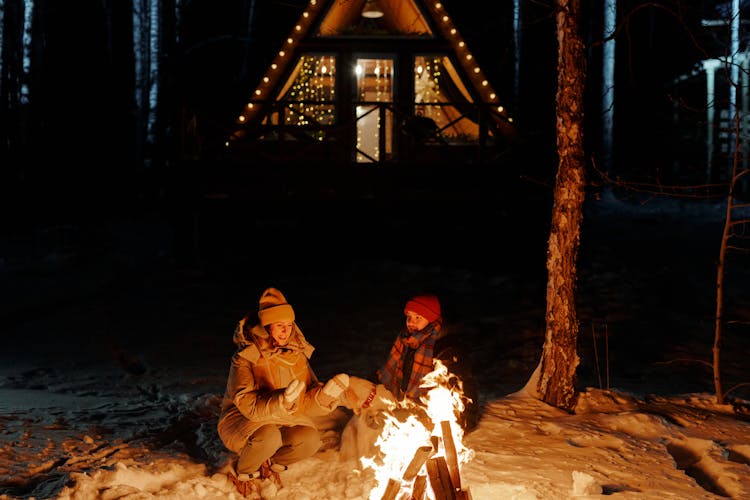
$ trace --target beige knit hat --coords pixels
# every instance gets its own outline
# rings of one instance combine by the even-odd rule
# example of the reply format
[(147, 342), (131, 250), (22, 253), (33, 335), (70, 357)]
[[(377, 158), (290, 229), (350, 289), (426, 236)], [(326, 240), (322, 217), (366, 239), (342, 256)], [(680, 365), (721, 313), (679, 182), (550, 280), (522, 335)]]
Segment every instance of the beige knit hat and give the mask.
[(260, 298), (258, 316), (262, 326), (266, 326), (272, 323), (279, 322), (291, 322), (295, 320), (295, 315), (292, 306), (288, 304), (283, 294), (276, 288), (270, 287), (265, 290)]

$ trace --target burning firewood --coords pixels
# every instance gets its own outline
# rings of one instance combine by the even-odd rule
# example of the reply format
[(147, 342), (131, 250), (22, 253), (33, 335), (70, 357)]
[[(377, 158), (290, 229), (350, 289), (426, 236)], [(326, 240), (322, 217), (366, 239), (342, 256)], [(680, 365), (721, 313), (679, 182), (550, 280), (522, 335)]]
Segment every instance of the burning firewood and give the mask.
[(471, 500), (470, 492), (462, 490), (460, 473), (457, 454), (450, 421), (440, 421), (445, 455), (431, 458), (427, 461), (427, 468), (430, 484), (437, 500)]
[(418, 475), (415, 479), (412, 490), (411, 499), (409, 500), (423, 500), (426, 492), (427, 484), (427, 477), (424, 475)]
[(445, 457), (452, 483), (455, 490), (461, 490), (461, 481), (455, 444), (453, 438), (450, 421), (441, 421), (441, 427), (445, 452)]
[(436, 500), (456, 500), (455, 490), (452, 485), (445, 458), (440, 456), (428, 460), (426, 465), (431, 487), (435, 495)]
[(382, 500), (395, 500), (398, 493), (401, 489), (402, 483), (409, 483), (413, 480), (429, 457), (434, 454), (434, 448), (431, 446), (420, 446), (415, 452), (414, 456), (402, 475), (402, 480), (390, 478), (385, 492), (382, 497)]
[[(471, 500), (471, 494), (463, 489), (459, 466), (472, 456), (471, 451), (462, 445), (462, 428), (455, 421), (456, 412), (463, 408), (460, 400), (454, 386), (443, 385), (443, 370), (435, 369), (434, 384), (430, 384), (427, 396), (421, 399), (423, 406), (409, 401), (402, 401), (386, 412), (382, 430), (375, 443), (380, 452), (375, 458), (361, 457), (362, 463), (375, 469), (381, 500), (424, 500), (429, 497), (438, 500)], [(410, 451), (414, 450), (410, 461), (404, 462), (409, 459)]]
[(390, 478), (386, 487), (386, 490), (380, 500), (395, 500), (398, 493), (401, 489), (401, 482), (396, 479)]
[(412, 481), (424, 464), (428, 458), (434, 454), (434, 448), (430, 446), (422, 446), (417, 449), (410, 463), (404, 472), (403, 477), (404, 481)]

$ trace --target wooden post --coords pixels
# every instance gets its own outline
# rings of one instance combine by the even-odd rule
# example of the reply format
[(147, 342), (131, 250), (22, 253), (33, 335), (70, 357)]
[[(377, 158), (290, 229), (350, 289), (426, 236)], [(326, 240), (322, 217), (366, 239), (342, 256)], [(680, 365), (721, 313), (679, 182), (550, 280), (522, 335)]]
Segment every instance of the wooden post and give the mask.
[(454, 440), (453, 439), (451, 425), (450, 421), (441, 421), (441, 427), (445, 451), (445, 456), (450, 476), (451, 481), (455, 490), (461, 490), (461, 481), (457, 454)]

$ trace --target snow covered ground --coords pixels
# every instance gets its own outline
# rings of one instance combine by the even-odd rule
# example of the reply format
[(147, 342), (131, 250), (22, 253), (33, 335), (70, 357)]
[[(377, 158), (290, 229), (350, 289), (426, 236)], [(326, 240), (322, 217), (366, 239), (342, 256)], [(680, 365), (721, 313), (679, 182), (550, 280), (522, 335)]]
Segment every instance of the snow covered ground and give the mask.
[[(36, 233), (36, 239), (7, 238), (3, 245), (0, 371), (0, 498), (127, 499), (239, 498), (221, 471), (230, 459), (214, 430), (227, 372), (234, 322), (254, 307), (264, 287), (278, 286), (294, 306), (300, 326), (316, 349), (311, 362), (322, 380), (340, 372), (367, 377), (382, 361), (402, 320), (401, 307), (409, 293), (429, 289), (441, 295), (448, 326), (464, 335), (473, 355), (483, 411), (479, 427), (463, 438), (474, 457), (462, 467), (462, 485), (474, 499), (662, 498), (750, 498), (750, 417), (738, 407), (714, 404), (711, 369), (696, 360), (711, 361), (717, 258), (723, 213), (718, 205), (651, 200), (639, 204), (608, 199), (589, 203), (584, 223), (579, 264), (580, 400), (574, 415), (544, 405), (522, 390), (538, 362), (543, 342), (546, 232), (542, 217), (536, 227), (492, 206), (452, 205), (425, 211), (420, 206), (374, 207), (352, 224), (339, 207), (233, 216), (217, 227), (218, 211), (196, 223), (204, 242), (187, 263), (173, 262), (174, 224), (168, 219), (150, 218), (114, 225), (98, 234), (72, 226)], [(284, 488), (265, 492), (277, 499), (368, 499), (374, 487), (373, 471), (339, 458), (335, 445), (281, 473)], [(729, 315), (739, 323), (727, 329), (723, 350), (726, 389), (749, 380), (747, 320), (748, 265), (731, 261), (727, 297)], [(731, 394), (746, 401), (750, 392), (742, 386)]]

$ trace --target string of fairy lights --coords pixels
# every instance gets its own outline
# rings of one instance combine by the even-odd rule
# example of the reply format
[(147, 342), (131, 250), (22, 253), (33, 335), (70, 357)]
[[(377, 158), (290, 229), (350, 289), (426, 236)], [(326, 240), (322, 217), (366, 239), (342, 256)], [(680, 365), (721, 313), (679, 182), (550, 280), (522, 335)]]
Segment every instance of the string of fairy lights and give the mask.
[(287, 106), (284, 116), (285, 124), (290, 125), (308, 125), (313, 117), (315, 122), (323, 124), (330, 124), (334, 122), (335, 98), (335, 83), (336, 71), (335, 56), (331, 55), (325, 56), (314, 56), (306, 55), (301, 57), (299, 71), (288, 93), (287, 99), (294, 104)]
[[(356, 147), (358, 151), (358, 161), (366, 161), (366, 157), (360, 152), (364, 151), (376, 161), (378, 161), (380, 153), (378, 145), (382, 118), (379, 107), (370, 103), (383, 103), (392, 102), (393, 90), (393, 68), (391, 59), (358, 59), (355, 68), (357, 83), (357, 91), (358, 103), (356, 109), (357, 124)], [(390, 111), (386, 109), (385, 120), (391, 120)]]
[[(302, 57), (300, 71), (288, 94), (289, 100), (298, 102), (289, 113), (285, 113), (284, 119), (286, 124), (308, 125), (310, 116), (322, 123), (332, 123), (334, 119), (336, 64), (335, 55), (317, 56), (306, 55)], [(237, 124), (242, 125), (252, 120), (260, 107), (258, 105), (269, 100), (270, 95), (300, 40), (306, 35), (325, 2), (321, 0), (310, 0), (307, 6), (266, 72), (250, 99), (237, 119)], [(437, 20), (442, 33), (452, 44), (462, 66), (473, 82), (483, 101), (495, 105), (495, 110), (509, 122), (514, 121), (506, 113), (497, 96), (440, 1), (428, 1), (424, 4)], [(415, 94), (420, 95), (416, 86), (421, 85), (422, 102), (436, 101), (440, 91), (439, 83), (442, 67), (439, 57), (415, 65)], [(392, 85), (392, 68), (376, 67), (375, 79), (376, 83), (374, 100), (379, 101), (387, 95), (386, 85)]]
[[(430, 103), (440, 101), (441, 91), (440, 81), (442, 74), (442, 63), (440, 57), (427, 58), (423, 56), (418, 56), (415, 60), (414, 77), (415, 103)], [(437, 120), (438, 118), (434, 106), (427, 104), (419, 108), (424, 116)]]

